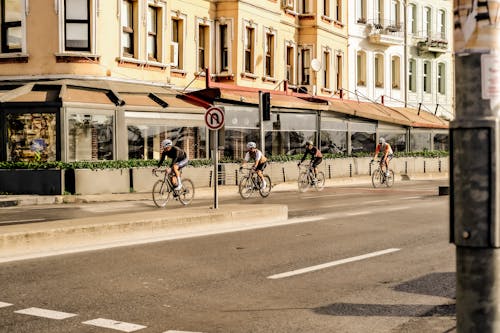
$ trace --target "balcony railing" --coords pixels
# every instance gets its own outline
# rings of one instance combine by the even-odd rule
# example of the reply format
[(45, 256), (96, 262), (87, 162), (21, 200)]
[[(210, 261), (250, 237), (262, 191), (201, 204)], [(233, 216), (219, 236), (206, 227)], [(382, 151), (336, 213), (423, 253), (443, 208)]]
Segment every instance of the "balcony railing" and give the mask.
[(398, 21), (392, 20), (367, 20), (366, 26), (367, 36), (370, 42), (377, 44), (386, 45), (398, 45), (402, 43), (404, 39), (403, 27), (403, 23)]
[(419, 52), (443, 53), (447, 52), (449, 44), (446, 38), (445, 34), (438, 33), (440, 34), (436, 34), (425, 36), (420, 37), (416, 45)]

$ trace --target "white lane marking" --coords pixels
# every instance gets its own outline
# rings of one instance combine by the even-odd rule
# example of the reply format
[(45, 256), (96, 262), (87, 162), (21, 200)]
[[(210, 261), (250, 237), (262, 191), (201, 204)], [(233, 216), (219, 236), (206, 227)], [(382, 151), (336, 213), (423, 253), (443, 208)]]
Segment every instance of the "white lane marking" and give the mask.
[(307, 273), (339, 265), (356, 261), (364, 260), (365, 259), (383, 255), (401, 250), (397, 248), (391, 248), (389, 249), (383, 250), (362, 255), (354, 257), (343, 259), (322, 264), (308, 267), (296, 270), (278, 274), (273, 275), (266, 277), (269, 279), (279, 279)]
[(81, 323), (83, 324), (90, 325), (98, 327), (107, 328), (116, 330), (124, 332), (132, 332), (140, 330), (146, 328), (146, 326), (123, 322), (107, 319), (102, 318), (98, 318), (96, 319), (91, 320), (87, 321)]
[(32, 308), (22, 309), (23, 310), (14, 311), (14, 313), (16, 313), (34, 316), (46, 318), (59, 320), (66, 319), (72, 317), (77, 316), (77, 314), (68, 313), (50, 310), (33, 307)]
[(407, 200), (416, 199), (420, 199), (423, 197), (421, 196), (414, 196), (412, 197), (408, 197), (400, 198), (400, 200)]
[(385, 199), (383, 200), (375, 200), (363, 202), (363, 204), (376, 203), (386, 202), (390, 200)]
[(352, 201), (351, 203), (339, 204), (325, 205), (319, 206), (316, 208), (336, 208), (348, 206), (353, 206), (353, 205)]
[(351, 216), (366, 215), (374, 213), (371, 211), (362, 211), (360, 212), (355, 212), (349, 213), (345, 213), (346, 216)]
[(409, 209), (411, 208), (407, 206), (401, 206), (399, 207), (389, 207), (384, 210), (389, 211), (395, 211)]
[(0, 226), (3, 223), (19, 223), (36, 222), (44, 221), (47, 219), (41, 218), (37, 219), (33, 219), (17, 220), (4, 221), (0, 221)]
[(0, 308), (12, 306), (13, 304), (2, 302), (0, 302)]

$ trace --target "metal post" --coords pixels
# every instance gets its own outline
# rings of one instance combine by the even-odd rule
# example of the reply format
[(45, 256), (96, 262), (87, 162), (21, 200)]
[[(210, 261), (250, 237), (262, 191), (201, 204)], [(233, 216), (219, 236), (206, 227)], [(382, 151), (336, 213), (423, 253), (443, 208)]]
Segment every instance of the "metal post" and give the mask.
[[(456, 295), (457, 333), (479, 332), (484, 333), (500, 332), (500, 197), (498, 191), (500, 184), (499, 170), (500, 162), (500, 137), (499, 133), (500, 113), (499, 82), (500, 82), (499, 25), (493, 14), (499, 9), (499, 3), (492, 1), (466, 0), (455, 0), (455, 27), (456, 119), (451, 123), (450, 136), (451, 155), (450, 160), (450, 241), (456, 245)], [(467, 148), (472, 141), (477, 149), (473, 155)]]
[(213, 150), (213, 154), (214, 168), (213, 172), (214, 176), (214, 203), (213, 207), (214, 209), (218, 209), (218, 134), (219, 130), (214, 130), (213, 133), (214, 138), (213, 142), (214, 142)]
[(264, 124), (263, 115), (262, 96), (262, 91), (259, 91), (259, 117), (260, 137), (260, 146), (261, 152), (265, 155), (266, 155), (265, 148), (265, 139)]

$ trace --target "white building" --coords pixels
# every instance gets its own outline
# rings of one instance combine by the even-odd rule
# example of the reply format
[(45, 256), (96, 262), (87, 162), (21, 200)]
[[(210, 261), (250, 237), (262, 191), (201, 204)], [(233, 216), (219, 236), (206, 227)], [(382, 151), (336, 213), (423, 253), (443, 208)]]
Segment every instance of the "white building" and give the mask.
[(406, 106), (424, 110), (448, 118), (452, 118), (453, 106), (453, 57), (451, 41), (452, 33), (453, 4), (451, 0), (357, 0), (348, 2), (348, 16), (349, 92), (349, 99), (370, 100), (392, 106)]

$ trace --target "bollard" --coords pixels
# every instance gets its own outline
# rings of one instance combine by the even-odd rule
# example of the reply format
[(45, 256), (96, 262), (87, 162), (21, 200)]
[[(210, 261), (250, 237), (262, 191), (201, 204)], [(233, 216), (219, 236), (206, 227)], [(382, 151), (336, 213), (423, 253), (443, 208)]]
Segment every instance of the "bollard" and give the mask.
[(408, 174), (408, 163), (409, 162), (405, 161), (405, 174)]
[(209, 176), (209, 187), (212, 187), (213, 170), (211, 170)]
[(237, 185), (239, 185), (238, 182), (239, 180), (238, 175), (238, 171), (236, 168), (235, 173), (235, 185), (239, 186)]
[(352, 176), (352, 165), (350, 162), (349, 167), (349, 172), (351, 178)]
[(285, 169), (283, 166), (282, 169), (283, 182), (286, 182)]
[(331, 173), (331, 165), (328, 165), (328, 171), (329, 179), (331, 179), (332, 178)]

